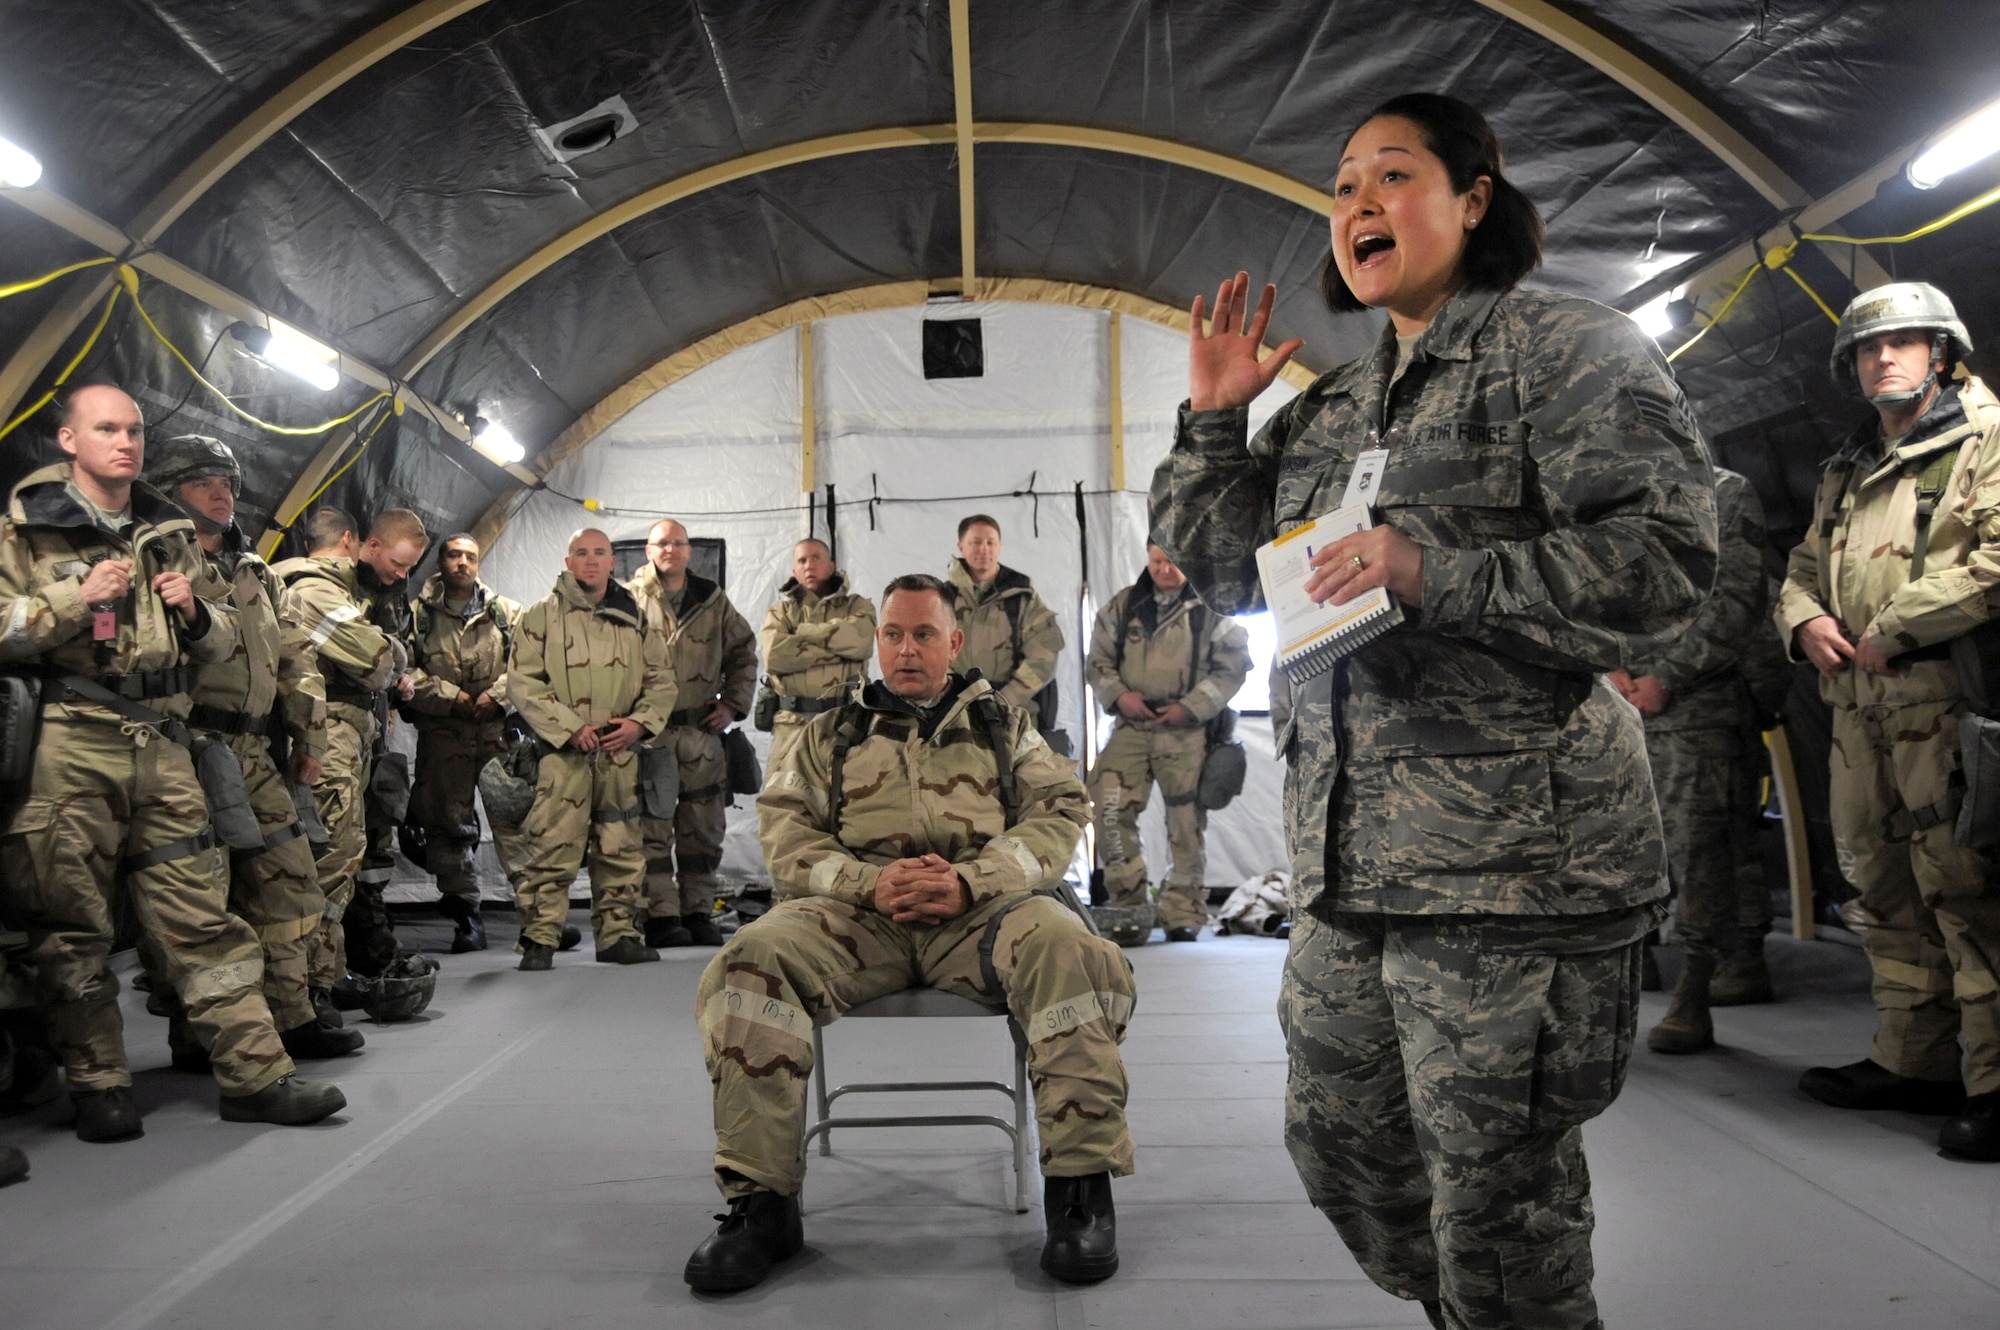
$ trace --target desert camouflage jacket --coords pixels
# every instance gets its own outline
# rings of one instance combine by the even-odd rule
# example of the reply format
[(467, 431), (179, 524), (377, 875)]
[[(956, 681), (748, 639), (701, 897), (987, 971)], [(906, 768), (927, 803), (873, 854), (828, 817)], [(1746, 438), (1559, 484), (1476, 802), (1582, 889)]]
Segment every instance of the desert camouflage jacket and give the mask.
[(1151, 530), (1211, 607), (1233, 613), (1262, 607), (1254, 554), (1257, 545), (1337, 506), (1361, 452), (1380, 447), (1390, 454), (1377, 494), (1378, 517), (1424, 550), (1422, 608), (1406, 607), (1404, 623), (1293, 693), (1285, 805), (1297, 907), (1331, 892), (1336, 909), (1401, 913), (1579, 914), (1628, 908), (1663, 897), (1667, 889), (1639, 716), (1597, 675), (1656, 656), (1686, 627), (1713, 581), (1716, 553), (1713, 478), (1705, 447), (1658, 349), (1626, 316), (1590, 301), (1553, 293), (1463, 291), (1451, 298), (1415, 344), (1407, 371), (1391, 386), (1397, 342), (1388, 327), (1371, 353), (1326, 375), (1276, 415), (1246, 448), (1246, 410), (1183, 410), (1175, 447), (1153, 476)]
[(509, 703), (545, 742), (559, 749), (584, 725), (603, 725), (624, 716), (636, 720), (649, 737), (660, 734), (676, 704), (677, 689), (662, 635), (647, 629), (639, 606), (625, 586), (611, 581), (601, 601), (592, 602), (569, 571), (562, 573), (550, 595), (523, 611), (513, 637), (513, 654), (507, 669)]
[[(1150, 572), (1142, 571), (1135, 585), (1118, 591), (1096, 617), (1087, 665), (1092, 688), (1104, 710), (1117, 715), (1117, 725), (1151, 730), (1160, 723), (1126, 717), (1116, 711), (1117, 698), (1126, 691), (1138, 691), (1150, 704), (1181, 702), (1200, 723), (1214, 719), (1241, 687), (1251, 667), (1247, 632), (1230, 618), (1205, 610), (1189, 585), (1183, 584), (1180, 595), (1169, 610), (1160, 613)], [(1204, 640), (1198, 652), (1193, 637), (1198, 622)]]
[[(1865, 424), (1830, 461), (1815, 498), (1813, 522), (1804, 541), (1792, 551), (1775, 621), (1783, 642), (1798, 657), (1794, 635), (1800, 623), (1831, 613), (1853, 641), (1865, 637), (1901, 668), (1887, 676), (1850, 668), (1820, 683), (1823, 697), (1835, 706), (1956, 701), (1961, 695), (1957, 674), (1943, 646), (2000, 613), (2000, 404), (1979, 378), (1968, 375), (1946, 386), (1920, 420), (1887, 456), (1882, 451), (1879, 422)], [(1918, 506), (1917, 483), (1932, 461), (1957, 448), (1931, 521), (1922, 577), (1912, 578)]]
[(1775, 630), (1770, 627), (1770, 581), (1765, 562), (1766, 536), (1762, 506), (1746, 477), (1719, 467), (1715, 470), (1719, 555), (1714, 588), (1685, 632), (1656, 658), (1631, 672), (1656, 676), (1669, 690), (1668, 706), (1660, 713), (1643, 717), (1648, 734), (1698, 729), (1729, 729), (1747, 732), (1754, 728), (1753, 687), (1761, 687), (1766, 676), (1789, 675), (1791, 669)]
[(408, 670), (409, 658), (406, 644), (370, 620), (375, 594), (362, 588), (355, 560), (328, 556), (311, 556), (280, 561), (272, 570), (286, 586), (278, 608), (281, 620), (304, 631), (316, 653), (318, 668), (325, 681), (329, 714), (372, 736), (375, 730), (369, 695), (383, 691)]
[(275, 707), (292, 744), (321, 759), (325, 754), (327, 702), (312, 643), (300, 627), (280, 621), (277, 608), (284, 590), (273, 570), (253, 549), (235, 524), (224, 530), (222, 548), (207, 558), (229, 585), (232, 603), (238, 612), (239, 642), (227, 659), (194, 666), (192, 695), (195, 705), (248, 718), (268, 715)]
[[(768, 609), (758, 640), (772, 685), (781, 696), (817, 699), (844, 697), (867, 679), (868, 663), (875, 651), (876, 610), (869, 599), (850, 591), (844, 574), (838, 574), (825, 594), (813, 594), (793, 578), (783, 585), (780, 598)], [(781, 707), (779, 718), (797, 720), (803, 717)]]
[[(1025, 575), (1001, 564), (993, 580), (982, 587), (975, 583), (961, 558), (953, 557), (946, 579), (953, 593), (964, 644), (953, 666), (966, 674), (975, 669), (992, 684), (1003, 701), (1023, 706), (1053, 678), (1066, 639), (1054, 615)], [(1019, 618), (1018, 653), (1014, 624)]]
[(989, 733), (967, 713), (972, 703), (993, 693), (987, 681), (953, 674), (946, 694), (951, 699), (928, 739), (922, 737), (915, 710), (879, 681), (865, 688), (859, 703), (868, 712), (869, 732), (843, 759), (838, 826), (831, 825), (828, 794), (839, 710), (814, 716), (786, 763), (773, 772), (758, 800), (760, 839), (774, 882), (784, 892), (827, 896), (871, 906), (880, 868), (896, 859), (934, 853), (955, 864), (975, 903), (1003, 894), (1030, 891), (1063, 878), (1090, 816), (1091, 804), (1070, 760), (1053, 754), (1024, 709), (1001, 708), (1021, 799), (1020, 820), (1007, 828)]
[(446, 602), (442, 575), (432, 575), (413, 603), (415, 647), (412, 673), (414, 693), (406, 707), (420, 730), (439, 727), (471, 733), (484, 729), (498, 729), (499, 718), (483, 722), (453, 712), (453, 703), (462, 695), (472, 698), (487, 692), (505, 709), (507, 702), (507, 656), (509, 639), (522, 614), (521, 606), (479, 582), (462, 616), (454, 612)]
[(711, 700), (719, 698), (733, 709), (739, 719), (751, 714), (758, 672), (756, 641), (753, 630), (716, 583), (690, 572), (687, 576), (682, 615), (676, 616), (669, 607), (657, 571), (649, 562), (625, 585), (640, 605), (648, 629), (662, 638), (679, 692), (679, 707), (688, 710), (705, 709)]
[[(202, 557), (190, 519), (161, 492), (139, 481), (131, 486), (131, 522), (120, 534), (107, 531), (71, 491), (71, 465), (62, 462), (33, 472), (16, 484), (0, 532), (0, 664), (37, 663), (51, 670), (97, 678), (163, 670), (225, 658), (237, 645), (237, 624), (227, 585)], [(114, 605), (114, 636), (101, 643), (94, 639), (94, 610), (82, 600), (81, 586), (92, 564), (105, 559), (132, 559), (131, 591)], [(150, 587), (153, 575), (175, 570), (191, 579), (200, 606), (196, 624), (190, 628)], [(46, 716), (123, 724), (122, 717), (95, 703), (47, 704)], [(147, 698), (141, 706), (183, 718), (192, 704), (186, 693)]]

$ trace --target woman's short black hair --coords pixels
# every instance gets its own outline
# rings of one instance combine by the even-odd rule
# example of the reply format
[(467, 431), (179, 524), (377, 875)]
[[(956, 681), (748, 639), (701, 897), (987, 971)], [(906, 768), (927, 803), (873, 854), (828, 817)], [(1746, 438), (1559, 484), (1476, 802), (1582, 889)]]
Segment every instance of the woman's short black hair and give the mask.
[[(1356, 127), (1385, 116), (1401, 117), (1419, 126), (1426, 148), (1443, 162), (1454, 193), (1465, 194), (1482, 174), (1492, 180), (1492, 200), (1469, 239), (1461, 262), (1467, 288), (1506, 290), (1540, 265), (1545, 229), (1535, 204), (1503, 177), (1504, 153), (1492, 129), (1478, 110), (1452, 97), (1424, 92), (1400, 95), (1374, 108)], [(1339, 314), (1365, 309), (1347, 286), (1330, 252), (1322, 267), (1321, 290), (1330, 309)]]

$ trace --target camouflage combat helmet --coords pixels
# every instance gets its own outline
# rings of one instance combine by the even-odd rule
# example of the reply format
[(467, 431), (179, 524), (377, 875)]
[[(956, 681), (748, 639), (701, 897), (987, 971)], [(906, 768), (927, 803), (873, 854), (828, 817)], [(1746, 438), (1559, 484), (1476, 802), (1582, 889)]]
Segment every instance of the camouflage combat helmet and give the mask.
[[(1950, 299), (1935, 286), (1921, 282), (1897, 282), (1864, 291), (1850, 302), (1840, 318), (1830, 358), (1830, 372), (1836, 383), (1860, 396), (1861, 391), (1853, 352), (1861, 342), (1884, 333), (1920, 329), (1932, 333), (1933, 365), (1946, 357), (1961, 361), (1974, 350), (1968, 334)], [(1867, 400), (1878, 406), (1892, 406), (1925, 396), (1935, 383), (1935, 369), (1915, 390), (1879, 394)]]
[(477, 781), (479, 793), (489, 818), (502, 827), (518, 827), (525, 819), (534, 802), (536, 788), (533, 780), (522, 779), (502, 756), (489, 759), (480, 772)]
[(391, 962), (382, 975), (362, 980), (361, 987), (364, 1008), (373, 1019), (384, 1024), (412, 1019), (426, 1008), (434, 995), (438, 966), (434, 959), (417, 953), (404, 953)]
[(230, 480), (232, 492), (240, 496), (242, 487), (242, 469), (232, 450), (222, 441), (208, 436), (190, 434), (172, 437), (149, 451), (146, 479), (153, 486), (172, 496), (183, 482), (214, 476), (225, 476)]

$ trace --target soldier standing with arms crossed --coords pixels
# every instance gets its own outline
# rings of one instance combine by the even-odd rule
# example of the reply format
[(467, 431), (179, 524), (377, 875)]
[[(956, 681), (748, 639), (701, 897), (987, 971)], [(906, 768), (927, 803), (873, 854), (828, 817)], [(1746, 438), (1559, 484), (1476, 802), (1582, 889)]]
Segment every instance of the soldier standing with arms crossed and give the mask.
[[(521, 608), (480, 582), (480, 546), (469, 533), (457, 533), (443, 541), (436, 571), (414, 603), (415, 664), (412, 696), (405, 709), (413, 713), (418, 743), (408, 822), (423, 832), (426, 869), (436, 876), (441, 894), (439, 913), (454, 921), (453, 953), (485, 950), (487, 943), (473, 861), (480, 838), (474, 798), (479, 772), (488, 760), (505, 752), (502, 718), (507, 708), (507, 657)], [(510, 873), (524, 851), (517, 831), (494, 825), (495, 848)]]
[[(1098, 855), (1104, 866), (1109, 905), (1096, 911), (1100, 930), (1123, 945), (1144, 944), (1157, 916), (1169, 942), (1195, 941), (1207, 918), (1204, 885), (1206, 812), (1195, 802), (1207, 745), (1207, 726), (1240, 690), (1250, 667), (1247, 631), (1203, 606), (1181, 572), (1158, 545), (1147, 544), (1148, 566), (1133, 586), (1119, 590), (1096, 618), (1087, 669), (1099, 702), (1116, 717), (1113, 732), (1092, 773), (1092, 797), (1096, 810)], [(1157, 906), (1147, 897), (1148, 875), (1137, 823), (1157, 780), (1165, 806), (1172, 867), (1159, 889)]]
[(80, 1139), (101, 1143), (143, 1135), (123, 1046), (117, 981), (106, 963), (113, 937), (112, 900), (121, 883), (159, 950), (195, 1038), (210, 1051), (224, 1120), (299, 1125), (323, 1119), (346, 1105), (337, 1087), (301, 1081), (281, 1042), (262, 992), (262, 957), (252, 928), (227, 912), (228, 872), (208, 822), (206, 801), (179, 723), (191, 709), (184, 662), (225, 659), (237, 640), (227, 587), (204, 565), (185, 514), (142, 482), (144, 426), (137, 404), (115, 386), (86, 384), (68, 395), (57, 437), (71, 460), (35, 471), (15, 486), (0, 540), (0, 663), (32, 668), (42, 677), (41, 728), (27, 788), (9, 795), (0, 843), (0, 877), (27, 932), (43, 988), (51, 1039), (64, 1064)]
[[(219, 440), (190, 434), (167, 440), (148, 469), (150, 480), (191, 515), (200, 549), (228, 586), (238, 625), (238, 643), (227, 659), (190, 666), (192, 705), (188, 723), (225, 741), (241, 765), (247, 790), (266, 843), (262, 852), (232, 852), (230, 907), (256, 930), (263, 951), (265, 996), (287, 1052), (297, 1059), (329, 1058), (355, 1051), (365, 1042), (361, 1032), (320, 1024), (309, 993), (307, 947), (325, 906), (312, 855), (287, 785), (315, 785), (326, 746), (326, 703), (310, 642), (298, 628), (281, 625), (275, 608), (283, 588), (233, 520), (242, 469), (230, 449)], [(268, 732), (275, 721), (290, 745), (286, 772), (280, 773), (273, 759)]]
[(607, 534), (584, 528), (570, 539), (563, 572), (550, 596), (523, 611), (508, 676), (509, 700), (546, 746), (537, 771), (535, 800), (518, 833), (528, 856), (517, 877), (522, 971), (549, 971), (561, 942), (570, 886), (589, 849), (596, 960), (619, 965), (659, 961), (659, 954), (638, 935), (646, 867), (638, 826), (641, 811), (639, 745), (662, 730), (678, 696), (662, 636), (647, 627), (631, 592), (611, 580), (616, 561)]
[(726, 824), (727, 777), (721, 735), (732, 723), (750, 715), (757, 678), (757, 655), (753, 631), (717, 584), (687, 570), (691, 544), (683, 524), (667, 519), (653, 525), (646, 546), (649, 562), (626, 586), (641, 606), (649, 633), (662, 637), (682, 705), (674, 711), (656, 742), (672, 746), (679, 764), (679, 800), (672, 821), (648, 817), (644, 822), (649, 906), (645, 940), (653, 946), (719, 945), (723, 939), (712, 921)]
[(793, 577), (781, 587), (781, 598), (768, 609), (758, 640), (776, 699), (768, 769), (777, 770), (813, 715), (836, 708), (859, 690), (867, 676), (867, 664), (874, 651), (876, 609), (866, 597), (853, 593), (825, 543), (811, 537), (794, 545)]
[(1600, 1324), (1592, 1288), (1592, 1209), (1580, 1127), (1616, 1098), (1635, 1041), (1642, 941), (1661, 916), (1668, 886), (1640, 719), (1598, 676), (1671, 640), (1693, 616), (1715, 576), (1713, 482), (1705, 448), (1655, 343), (1618, 311), (1575, 297), (1516, 286), (1539, 262), (1543, 227), (1532, 203), (1502, 176), (1500, 146), (1481, 115), (1456, 99), (1415, 93), (1379, 106), (1347, 140), (1336, 176), (1324, 292), (1333, 311), (1386, 308), (1388, 325), (1370, 353), (1320, 378), (1248, 441), (1247, 410), (1299, 343), (1257, 359), (1276, 291), (1266, 286), (1252, 314), (1245, 273), (1221, 284), (1211, 330), (1193, 302), (1189, 394), (1173, 450), (1153, 476), (1150, 528), (1212, 608), (1237, 613), (1260, 605), (1256, 547), (1338, 506), (1367, 453), (1379, 463), (1376, 526), (1316, 549), (1305, 591), (1324, 603), (1385, 586), (1402, 605), (1402, 623), (1294, 691), (1285, 800), (1294, 929), (1279, 1002), (1290, 1058), (1285, 1138), (1307, 1190), (1374, 1282), (1454, 1330), (1585, 1330)]
[(1973, 349), (1949, 299), (1934, 286), (1912, 282), (1877, 287), (1851, 301), (1838, 325), (1830, 369), (1836, 382), (1866, 398), (1878, 413), (1834, 456), (1822, 480), (1808, 537), (1792, 553), (1775, 621), (1783, 640), (1818, 669), (1833, 716), (1831, 815), (1843, 872), (1859, 889), (1879, 1023), (1869, 1057), (1845, 1066), (1808, 1069), (1801, 1090), (1834, 1107), (1949, 1115), (1939, 1145), (1954, 1156), (2000, 1160), (2000, 864), (1953, 841), (1964, 790), (1958, 728), (1966, 697), (1950, 644), (1993, 621), (2000, 606), (2000, 405), (1983, 381), (1957, 366)]

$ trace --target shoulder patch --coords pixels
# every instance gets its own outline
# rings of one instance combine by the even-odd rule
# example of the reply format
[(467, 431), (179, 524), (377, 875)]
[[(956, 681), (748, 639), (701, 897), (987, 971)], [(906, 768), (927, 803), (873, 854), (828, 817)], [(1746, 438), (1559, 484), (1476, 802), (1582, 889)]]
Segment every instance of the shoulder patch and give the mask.
[(1626, 395), (1641, 418), (1655, 427), (1691, 439), (1700, 438), (1699, 430), (1685, 397), (1676, 384), (1670, 395), (1650, 386), (1625, 388)]

